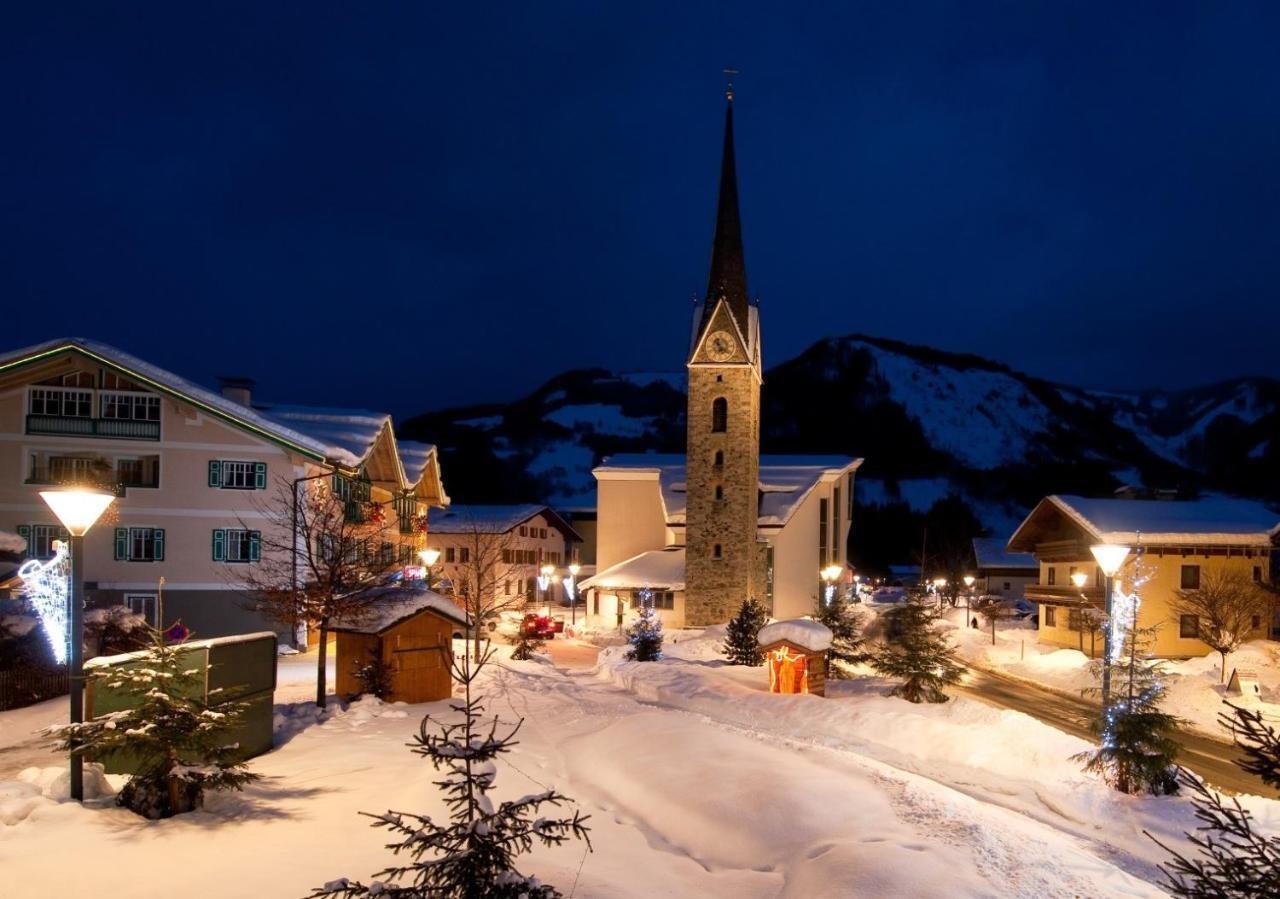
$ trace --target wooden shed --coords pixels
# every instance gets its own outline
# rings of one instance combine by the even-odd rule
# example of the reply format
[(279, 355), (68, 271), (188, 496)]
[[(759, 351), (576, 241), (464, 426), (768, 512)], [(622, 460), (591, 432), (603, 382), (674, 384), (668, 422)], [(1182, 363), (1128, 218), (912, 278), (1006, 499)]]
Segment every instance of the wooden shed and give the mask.
[(771, 692), (793, 694), (804, 693), (825, 696), (826, 656), (833, 637), (831, 630), (816, 620), (804, 617), (773, 622), (760, 629), (757, 638), (760, 648), (765, 656)]
[(335, 623), (332, 629), (336, 635), (336, 690), (339, 696), (353, 696), (364, 691), (354, 674), (376, 654), (392, 671), (392, 689), (386, 700), (419, 703), (448, 699), (452, 693), (452, 637), (460, 629), (464, 634), (468, 623), (466, 612), (450, 598), (425, 589), (396, 589), (378, 598), (358, 617)]

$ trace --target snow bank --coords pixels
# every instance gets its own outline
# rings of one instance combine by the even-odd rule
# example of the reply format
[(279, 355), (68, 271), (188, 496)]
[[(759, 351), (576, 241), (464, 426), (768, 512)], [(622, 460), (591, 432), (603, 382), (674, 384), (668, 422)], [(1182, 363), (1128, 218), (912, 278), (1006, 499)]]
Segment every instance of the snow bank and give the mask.
[(818, 621), (807, 618), (796, 618), (772, 622), (759, 630), (757, 638), (759, 645), (763, 646), (779, 642), (784, 640), (813, 652), (824, 652), (831, 646), (833, 634), (830, 629)]

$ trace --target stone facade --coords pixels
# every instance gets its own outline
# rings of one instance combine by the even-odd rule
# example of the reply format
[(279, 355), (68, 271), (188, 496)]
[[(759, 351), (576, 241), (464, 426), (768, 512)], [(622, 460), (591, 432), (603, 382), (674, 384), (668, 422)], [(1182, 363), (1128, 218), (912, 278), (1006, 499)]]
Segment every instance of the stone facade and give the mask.
[[(735, 320), (723, 300), (709, 318), (688, 365), (686, 523), (686, 623), (692, 627), (723, 622), (734, 616), (744, 599), (764, 597), (764, 548), (758, 537), (760, 397), (761, 377), (752, 351), (740, 338), (744, 330)], [(707, 338), (725, 334), (732, 338), (732, 352), (713, 350)], [(724, 399), (723, 421), (717, 423), (716, 402)]]

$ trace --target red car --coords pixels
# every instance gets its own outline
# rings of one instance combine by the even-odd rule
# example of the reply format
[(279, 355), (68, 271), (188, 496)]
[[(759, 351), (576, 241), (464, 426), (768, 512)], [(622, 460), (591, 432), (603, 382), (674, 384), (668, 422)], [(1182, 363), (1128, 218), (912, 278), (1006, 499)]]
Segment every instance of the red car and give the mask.
[(527, 613), (524, 618), (521, 627), (524, 634), (537, 635), (545, 639), (552, 639), (557, 631), (556, 623), (548, 616), (544, 616), (533, 613)]

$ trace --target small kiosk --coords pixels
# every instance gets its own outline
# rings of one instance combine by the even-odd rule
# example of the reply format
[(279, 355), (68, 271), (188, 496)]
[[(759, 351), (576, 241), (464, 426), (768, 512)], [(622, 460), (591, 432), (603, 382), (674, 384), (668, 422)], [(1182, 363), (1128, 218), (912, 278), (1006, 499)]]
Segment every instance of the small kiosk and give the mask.
[(773, 622), (760, 629), (757, 638), (760, 648), (765, 657), (771, 692), (789, 694), (807, 693), (823, 696), (825, 691), (826, 653), (832, 644), (832, 630), (815, 620), (804, 617)]

